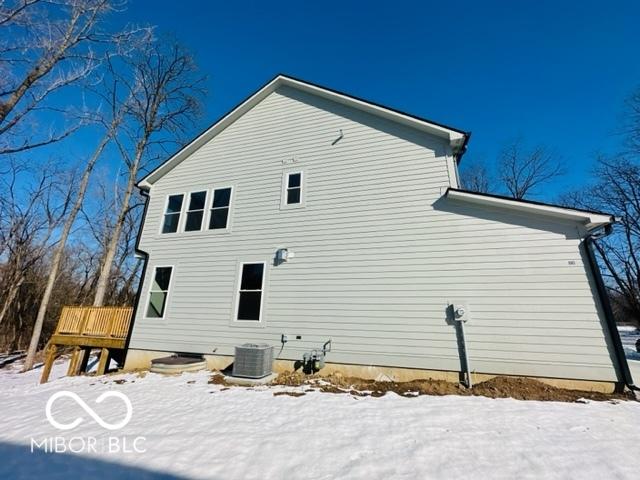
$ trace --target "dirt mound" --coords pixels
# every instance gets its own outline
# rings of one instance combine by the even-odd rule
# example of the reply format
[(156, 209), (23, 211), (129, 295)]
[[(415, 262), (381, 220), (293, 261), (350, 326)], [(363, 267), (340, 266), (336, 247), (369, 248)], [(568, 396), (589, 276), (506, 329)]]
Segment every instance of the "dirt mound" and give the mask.
[(422, 395), (451, 395), (460, 394), (464, 391), (461, 386), (453, 383), (435, 380), (417, 380), (405, 382), (400, 382), (380, 381), (361, 379), (353, 377), (341, 377), (335, 378), (330, 376), (326, 378), (331, 384), (342, 388), (359, 392), (364, 395), (370, 395), (376, 397), (382, 396), (388, 392), (393, 392), (399, 395), (411, 397)]
[(439, 380), (416, 380), (405, 382), (379, 381), (363, 379), (352, 377), (345, 377), (338, 373), (331, 374), (326, 376), (316, 375), (306, 375), (300, 372), (283, 372), (277, 377), (273, 384), (285, 386), (296, 386), (309, 385), (322, 392), (329, 393), (379, 397), (391, 392), (406, 397), (416, 397), (420, 395), (465, 395), (485, 396), (492, 398), (512, 398), (520, 400), (554, 401), (575, 402), (581, 399), (604, 401), (618, 399), (630, 400), (630, 396), (619, 394), (607, 394), (592, 392), (571, 390), (554, 387), (533, 379), (514, 377), (496, 377), (490, 380), (477, 384), (470, 390), (461, 385)]
[(276, 385), (291, 386), (300, 386), (311, 382), (320, 378), (320, 376), (316, 375), (307, 375), (300, 371), (296, 371), (290, 372), (288, 371), (280, 373), (272, 383)]
[(497, 377), (478, 384), (473, 387), (469, 394), (484, 396), (494, 398), (512, 398), (522, 400), (555, 401), (574, 402), (582, 398), (593, 400), (604, 401), (619, 398), (627, 398), (621, 395), (594, 392), (571, 390), (554, 387), (533, 379), (514, 377)]
[(224, 377), (224, 375), (216, 373), (211, 376), (208, 382), (209, 384), (224, 385), (224, 386), (228, 385)]
[(296, 392), (282, 391), (278, 391), (280, 392), (275, 392), (274, 391), (273, 396), (287, 396), (298, 397), (303, 396), (306, 394), (303, 392)]

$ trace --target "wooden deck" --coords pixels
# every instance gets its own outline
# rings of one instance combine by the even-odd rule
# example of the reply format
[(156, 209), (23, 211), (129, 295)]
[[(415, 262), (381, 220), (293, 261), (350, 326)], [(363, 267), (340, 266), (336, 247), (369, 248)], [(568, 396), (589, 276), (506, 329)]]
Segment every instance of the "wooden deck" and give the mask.
[(78, 306), (74, 307), (63, 307), (56, 329), (46, 347), (46, 356), (40, 383), (45, 383), (48, 379), (52, 366), (61, 346), (75, 346), (74, 352), (69, 366), (68, 375), (76, 375), (85, 370), (90, 350), (94, 348), (102, 348), (97, 374), (103, 374), (107, 367), (109, 356), (116, 351), (120, 351), (124, 349), (130, 325), (133, 307), (87, 307)]

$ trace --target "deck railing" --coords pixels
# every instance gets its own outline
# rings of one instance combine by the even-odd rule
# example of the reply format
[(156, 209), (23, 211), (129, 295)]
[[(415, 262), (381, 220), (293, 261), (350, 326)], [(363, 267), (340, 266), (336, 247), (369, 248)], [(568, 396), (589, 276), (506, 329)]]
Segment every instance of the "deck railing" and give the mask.
[(82, 306), (72, 307), (67, 306), (62, 309), (60, 319), (56, 328), (55, 335), (66, 335), (109, 338), (126, 338), (129, 329), (133, 308), (131, 307), (86, 307)]

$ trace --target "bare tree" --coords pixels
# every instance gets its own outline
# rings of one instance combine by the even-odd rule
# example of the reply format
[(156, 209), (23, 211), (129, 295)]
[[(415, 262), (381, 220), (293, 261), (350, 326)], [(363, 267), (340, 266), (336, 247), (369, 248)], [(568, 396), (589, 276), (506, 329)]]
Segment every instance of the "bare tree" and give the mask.
[(521, 141), (514, 141), (503, 149), (498, 159), (499, 178), (510, 196), (517, 199), (521, 199), (536, 193), (536, 189), (554, 179), (564, 174), (564, 170), (559, 160), (543, 146), (536, 147), (531, 150), (524, 149)]
[(614, 228), (614, 234), (603, 238), (594, 244), (604, 269), (603, 273), (612, 298), (617, 306), (618, 320), (627, 319), (640, 327), (640, 163), (624, 156), (611, 158), (600, 157), (595, 171), (596, 183), (586, 190), (563, 197), (563, 203), (571, 206), (603, 211), (614, 214), (619, 219)]
[[(148, 30), (135, 28), (113, 33), (104, 28), (110, 14), (124, 7), (124, 0), (1, 0), (0, 5), (0, 52), (0, 154), (16, 153), (57, 142), (69, 136), (84, 123), (82, 109), (76, 109), (71, 119), (72, 106), (60, 104), (52, 99), (60, 91), (81, 81), (87, 81), (98, 69), (103, 59), (114, 53), (114, 44), (120, 49), (127, 49), (131, 39), (141, 31), (147, 34)], [(58, 126), (49, 128), (35, 127), (36, 118), (42, 118), (43, 109), (47, 111), (52, 123)], [(41, 135), (35, 136), (33, 131), (42, 131)], [(64, 123), (65, 118), (74, 121)]]
[(174, 42), (154, 42), (128, 63), (132, 74), (130, 78), (121, 77), (122, 83), (126, 84), (131, 94), (131, 100), (128, 104), (128, 122), (115, 139), (123, 161), (127, 169), (127, 179), (102, 263), (93, 305), (100, 306), (104, 304), (106, 294), (123, 228), (130, 210), (138, 173), (154, 158), (155, 148), (176, 141), (176, 137), (184, 133), (200, 112), (200, 102), (204, 78), (198, 75), (196, 66), (190, 54)]
[[(1, 287), (0, 325), (7, 320), (8, 313), (18, 295), (20, 289), (35, 266), (41, 262), (51, 247), (50, 241), (54, 232), (59, 226), (70, 203), (70, 198), (64, 186), (70, 179), (61, 172), (53, 162), (38, 172), (31, 171), (25, 166), (13, 161), (9, 165), (9, 171), (2, 178), (0, 193), (0, 250), (5, 261), (0, 266)], [(19, 188), (17, 179), (22, 175), (30, 177), (32, 181), (24, 181), (29, 185)]]
[(467, 190), (480, 193), (490, 193), (494, 188), (494, 180), (486, 164), (482, 161), (476, 160), (472, 160), (464, 165), (460, 172), (462, 187)]
[[(112, 141), (124, 119), (125, 111), (125, 106), (116, 102), (112, 102), (110, 111), (111, 117), (102, 118), (105, 127), (104, 132), (94, 151), (85, 164), (74, 200), (62, 227), (59, 240), (54, 251), (46, 284), (39, 303), (39, 307), (34, 326), (31, 340), (23, 368), (25, 372), (33, 367), (43, 325), (51, 297), (65, 252), (66, 246), (73, 226), (82, 207), (93, 170), (108, 144)], [(118, 83), (113, 79), (113, 85)]]
[(625, 120), (623, 124), (623, 133), (629, 153), (635, 157), (640, 156), (640, 86), (626, 99)]

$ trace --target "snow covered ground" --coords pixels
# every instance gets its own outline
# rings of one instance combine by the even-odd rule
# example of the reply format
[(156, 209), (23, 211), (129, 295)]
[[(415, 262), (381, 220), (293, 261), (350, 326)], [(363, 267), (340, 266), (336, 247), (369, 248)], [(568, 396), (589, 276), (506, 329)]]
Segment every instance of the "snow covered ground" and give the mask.
[[(453, 396), (404, 398), (391, 393), (379, 398), (312, 392), (300, 397), (272, 395), (279, 390), (299, 391), (309, 387), (242, 388), (208, 384), (209, 371), (171, 377), (149, 374), (142, 378), (133, 374), (92, 377), (61, 378), (67, 365), (56, 364), (49, 384), (37, 385), (39, 371), (19, 375), (17, 367), (0, 369), (0, 478), (86, 478), (93, 474), (98, 478), (318, 479), (469, 478), (574, 478), (587, 479), (636, 478), (639, 466), (636, 452), (640, 437), (640, 403), (632, 402), (555, 403)], [(52, 427), (45, 414), (47, 400), (60, 390), (74, 392), (105, 422), (116, 424), (126, 415), (126, 404), (117, 397), (94, 402), (103, 392), (120, 391), (131, 400), (132, 420), (119, 431), (102, 428), (73, 398), (59, 397), (50, 408), (55, 421), (66, 425), (81, 416), (83, 420), (75, 429), (63, 431)], [(78, 453), (44, 453), (44, 439), (55, 439)], [(92, 437), (96, 443), (94, 451), (87, 446)]]
[(640, 361), (640, 354), (636, 348), (636, 343), (640, 338), (640, 330), (639, 330), (632, 326), (618, 326), (618, 330), (620, 335), (627, 359)]
[(625, 352), (628, 363), (635, 385), (640, 385), (640, 354), (636, 348), (636, 343), (640, 338), (640, 331), (634, 327), (630, 326), (618, 326), (618, 329)]

